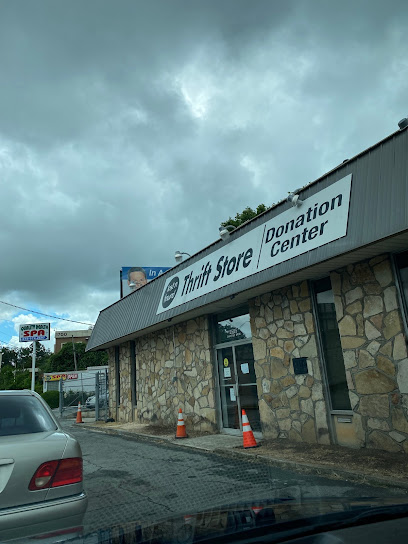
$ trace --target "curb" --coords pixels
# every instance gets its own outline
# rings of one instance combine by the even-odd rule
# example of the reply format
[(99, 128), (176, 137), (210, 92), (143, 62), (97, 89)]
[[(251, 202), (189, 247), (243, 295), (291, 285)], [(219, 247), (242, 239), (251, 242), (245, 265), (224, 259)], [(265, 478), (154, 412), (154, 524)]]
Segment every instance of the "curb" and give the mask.
[(323, 465), (314, 465), (292, 461), (287, 461), (269, 457), (270, 456), (259, 454), (252, 454), (241, 452), (219, 449), (214, 449), (213, 453), (223, 456), (247, 461), (252, 458), (254, 462), (264, 464), (285, 470), (295, 471), (299, 473), (324, 477), (331, 479), (346, 481), (374, 486), (400, 488), (408, 491), (408, 482), (388, 478), (384, 478), (368, 474), (336, 468), (327, 467)]
[[(166, 444), (178, 446), (184, 446), (181, 444), (174, 444), (166, 439), (156, 435), (151, 435), (135, 433), (121, 430), (117, 430), (113, 428), (103, 428), (96, 426), (85, 424), (87, 426), (81, 427), (84, 429), (89, 429), (93, 431), (112, 435), (117, 436), (136, 441), (154, 442), (160, 444)], [(189, 446), (188, 449), (192, 449)]]
[(284, 460), (273, 458), (263, 454), (254, 454), (234, 449), (228, 449), (218, 448), (210, 450), (204, 448), (188, 446), (179, 442), (173, 442), (165, 438), (153, 435), (135, 433), (109, 428), (103, 428), (86, 424), (86, 428), (95, 431), (136, 441), (140, 441), (154, 443), (182, 449), (191, 452), (198, 452), (217, 455), (225, 458), (238, 460), (271, 466), (285, 470), (289, 470), (303, 474), (314, 475), (331, 479), (382, 487), (400, 488), (408, 491), (408, 481), (402, 481), (388, 478), (384, 478), (368, 474), (336, 468)]

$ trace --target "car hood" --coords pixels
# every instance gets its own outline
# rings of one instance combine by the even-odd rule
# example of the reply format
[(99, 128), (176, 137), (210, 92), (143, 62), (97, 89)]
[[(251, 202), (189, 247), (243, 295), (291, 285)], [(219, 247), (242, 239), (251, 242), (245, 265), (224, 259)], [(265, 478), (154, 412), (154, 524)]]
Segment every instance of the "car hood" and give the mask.
[(61, 431), (50, 431), (21, 435), (3, 436), (0, 440), (0, 509), (38, 502), (45, 500), (48, 490), (29, 491), (28, 487), (32, 477), (39, 466), (44, 462), (62, 458), (67, 444), (68, 438), (67, 434)]
[(267, 536), (267, 542), (276, 543), (306, 535), (374, 522), (381, 520), (404, 518), (408, 516), (408, 501), (407, 497), (389, 499), (368, 497), (363, 499), (315, 498), (299, 500), (284, 493), (280, 498), (264, 499), (257, 501), (236, 503), (199, 512), (191, 512), (154, 522), (134, 519), (125, 524), (101, 527), (95, 532), (83, 534), (81, 538), (69, 540), (70, 544), (83, 544), (89, 542), (115, 542), (171, 544), (209, 542), (213, 544), (224, 544), (228, 542), (261, 542), (261, 536)]

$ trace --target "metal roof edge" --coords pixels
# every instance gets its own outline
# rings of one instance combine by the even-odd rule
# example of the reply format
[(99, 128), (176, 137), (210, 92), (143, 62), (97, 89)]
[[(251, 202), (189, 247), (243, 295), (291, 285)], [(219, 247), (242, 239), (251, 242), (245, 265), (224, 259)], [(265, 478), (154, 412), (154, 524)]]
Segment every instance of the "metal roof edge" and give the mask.
[[(275, 278), (270, 283), (281, 281), (285, 278), (289, 279), (287, 285), (290, 285), (294, 278), (310, 271), (316, 270), (320, 266), (332, 262), (334, 266), (333, 271), (338, 270), (337, 262), (345, 256), (350, 256), (353, 258), (358, 257), (359, 252), (368, 249), (379, 250), (378, 246), (394, 238), (398, 239), (408, 235), (408, 229), (391, 234), (381, 239), (332, 257), (327, 258), (323, 261), (311, 265), (286, 275)], [(171, 318), (149, 326), (137, 331), (122, 336), (109, 341), (104, 344), (100, 344), (85, 350), (90, 352), (97, 351), (103, 351), (109, 348), (135, 339), (157, 331), (165, 329), (166, 327), (179, 324), (194, 318), (193, 316), (196, 312), (198, 308), (194, 308), (185, 313), (179, 314)], [(202, 311), (202, 315), (207, 315), (212, 312), (209, 308), (214, 305), (212, 301), (200, 307)], [(250, 287), (243, 290), (242, 293), (254, 291), (255, 287)], [(299, 281), (304, 281), (301, 279), (295, 279), (295, 283)], [(382, 249), (381, 253), (388, 252)], [(225, 299), (231, 298), (227, 295)]]

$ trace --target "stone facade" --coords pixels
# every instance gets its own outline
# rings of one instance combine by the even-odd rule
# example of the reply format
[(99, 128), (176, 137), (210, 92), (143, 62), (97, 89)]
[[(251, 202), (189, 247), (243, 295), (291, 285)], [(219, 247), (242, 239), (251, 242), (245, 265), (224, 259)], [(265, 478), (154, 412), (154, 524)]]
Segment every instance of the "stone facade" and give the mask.
[(353, 421), (361, 446), (376, 448), (391, 451), (408, 451), (408, 366), (407, 349), (397, 295), (397, 291), (390, 261), (388, 255), (382, 255), (369, 260), (348, 266), (331, 274), (331, 279), (342, 346), (351, 405), (354, 413)]
[[(326, 444), (330, 443), (320, 366), (317, 349), (314, 320), (312, 314), (312, 306), (307, 281), (256, 298), (250, 302), (250, 311), (255, 365), (261, 422), (265, 438), (288, 438), (292, 440)], [(295, 375), (292, 358), (307, 357), (307, 374)]]
[[(330, 436), (328, 423), (332, 423), (338, 443), (355, 447), (366, 447), (408, 453), (408, 362), (407, 347), (394, 277), (389, 256), (383, 255), (331, 272), (331, 279), (352, 412), (350, 423), (341, 420), (345, 418), (328, 414), (319, 355), (311, 298), (307, 281), (289, 286), (249, 301), (249, 307), (262, 432), (265, 438), (284, 438), (311, 443), (327, 444), (336, 439)], [(135, 341), (137, 410), (132, 404), (130, 342), (119, 345), (120, 404), (116, 406), (115, 348), (109, 348), (110, 405), (111, 416), (120, 421), (137, 421), (156, 424), (175, 425), (179, 407), (183, 409), (187, 427), (205, 431), (217, 431), (216, 376), (210, 343), (209, 319), (202, 317), (175, 325), (139, 338)], [(295, 375), (293, 358), (306, 357), (307, 373)]]
[[(202, 317), (182, 323), (136, 339), (136, 372), (137, 418), (141, 423), (176, 424), (178, 411), (182, 407), (187, 428), (191, 425), (195, 430), (212, 431), (217, 430), (217, 422), (214, 393), (215, 389), (213, 366), (211, 356), (208, 318)], [(130, 343), (120, 345), (120, 395), (121, 403), (118, 409), (117, 419), (123, 421), (131, 421), (130, 356)], [(114, 349), (109, 349), (110, 375), (110, 394), (111, 414), (115, 406), (115, 390)]]
[(115, 348), (109, 348), (108, 352), (109, 362), (109, 408), (110, 416), (119, 421), (128, 422), (133, 421), (134, 417), (134, 408), (132, 404), (131, 393), (130, 348), (130, 342), (126, 342), (118, 346), (119, 352), (119, 381), (120, 379), (119, 395), (120, 401), (118, 406), (116, 405), (117, 377), (115, 367)]

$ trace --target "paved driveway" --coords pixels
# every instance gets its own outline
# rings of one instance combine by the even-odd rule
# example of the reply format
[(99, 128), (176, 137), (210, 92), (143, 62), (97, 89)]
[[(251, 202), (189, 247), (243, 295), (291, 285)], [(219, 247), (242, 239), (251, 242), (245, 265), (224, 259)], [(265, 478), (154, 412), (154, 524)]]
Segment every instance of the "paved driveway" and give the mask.
[(258, 500), (280, 496), (290, 495), (300, 499), (310, 497), (323, 497), (400, 496), (402, 491), (385, 488), (376, 488), (301, 474), (255, 463), (228, 458), (196, 450), (187, 450), (171, 444), (159, 444), (132, 440), (89, 430), (65, 421), (64, 426), (77, 437), (81, 444), (84, 458), (85, 487), (89, 497), (89, 505), (85, 520), (86, 531), (132, 520), (160, 520), (176, 514), (184, 514), (240, 501)]

